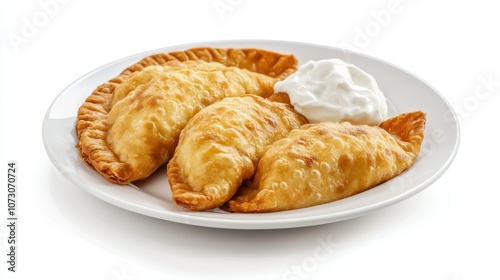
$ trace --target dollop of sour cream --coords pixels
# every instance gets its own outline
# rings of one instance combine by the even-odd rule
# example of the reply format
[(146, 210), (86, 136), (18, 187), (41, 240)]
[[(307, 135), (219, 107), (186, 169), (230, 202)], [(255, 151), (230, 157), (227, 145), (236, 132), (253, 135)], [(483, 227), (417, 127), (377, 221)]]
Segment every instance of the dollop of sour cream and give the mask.
[(312, 123), (331, 121), (340, 122), (345, 121), (356, 124), (378, 125), (387, 118), (388, 110), (387, 101), (383, 93), (378, 87), (376, 80), (369, 74), (355, 66), (340, 59), (327, 59), (315, 61), (309, 61), (300, 66), (297, 71), (284, 80), (276, 83), (273, 91), (287, 93), (295, 110), (303, 115)]

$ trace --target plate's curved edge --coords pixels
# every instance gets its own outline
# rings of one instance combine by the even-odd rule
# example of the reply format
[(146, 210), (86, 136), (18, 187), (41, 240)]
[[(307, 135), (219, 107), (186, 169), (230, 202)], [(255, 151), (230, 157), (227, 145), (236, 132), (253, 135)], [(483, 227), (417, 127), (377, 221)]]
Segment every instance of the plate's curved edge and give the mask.
[[(198, 42), (154, 49), (129, 56), (109, 62), (81, 76), (62, 90), (51, 103), (46, 112), (42, 126), (42, 136), (44, 147), (52, 163), (61, 174), (74, 184), (90, 193), (94, 196), (104, 200), (109, 203), (123, 209), (163, 220), (191, 225), (215, 228), (228, 229), (260, 230), (267, 229), (280, 229), (304, 227), (324, 224), (336, 222), (361, 216), (375, 210), (390, 206), (407, 198), (412, 196), (428, 187), (442, 176), (451, 165), (458, 152), (460, 144), (461, 132), (459, 120), (457, 114), (453, 108), (443, 95), (432, 86), (418, 76), (403, 68), (381, 59), (365, 54), (341, 48), (300, 42), (272, 40), (221, 40), (217, 41)], [(81, 184), (75, 184), (63, 170), (62, 166), (56, 161), (53, 155), (49, 152), (46, 126), (52, 109), (57, 100), (74, 84), (96, 72), (100, 71), (118, 63), (133, 59), (140, 59), (153, 53), (162, 51), (207, 45), (206, 46), (231, 43), (240, 44), (244, 43), (281, 44), (292, 44), (307, 47), (314, 47), (335, 50), (341, 52), (347, 51), (353, 54), (390, 66), (415, 78), (420, 82), (432, 89), (447, 106), (452, 114), (457, 134), (454, 144), (453, 150), (440, 170), (422, 184), (401, 195), (363, 208), (359, 208), (354, 211), (344, 211), (349, 213), (338, 212), (336, 215), (326, 215), (318, 216), (314, 221), (306, 218), (283, 219), (279, 221), (273, 220), (268, 221), (258, 220), (220, 220), (211, 218), (188, 215), (184, 215), (177, 213), (166, 218), (164, 214), (152, 209), (147, 211), (143, 207), (120, 202), (108, 195), (97, 193)]]
[(53, 106), (56, 102), (56, 101), (65, 91), (65, 90), (70, 87), (68, 86), (56, 96), (49, 106), (45, 113), (43, 122), (42, 123), (41, 131), (42, 135), (42, 140), (46, 153), (49, 158), (49, 159), (59, 172), (60, 166), (56, 161), (52, 153), (49, 153), (48, 141), (46, 136), (47, 134), (46, 129), (47, 131), (47, 122), (49, 119), (50, 113), (52, 110)]

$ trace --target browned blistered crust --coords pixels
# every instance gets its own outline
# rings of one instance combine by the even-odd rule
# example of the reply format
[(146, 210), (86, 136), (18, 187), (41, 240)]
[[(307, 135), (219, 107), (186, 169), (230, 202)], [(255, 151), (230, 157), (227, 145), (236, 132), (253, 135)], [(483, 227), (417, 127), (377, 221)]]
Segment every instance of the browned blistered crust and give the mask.
[(201, 60), (209, 62), (217, 62), (227, 66), (232, 66), (269, 76), (278, 80), (284, 79), (297, 70), (297, 59), (292, 55), (285, 55), (258, 49), (226, 49), (201, 47), (183, 51), (155, 54), (145, 58), (124, 70), (121, 74), (97, 87), (84, 102), (78, 111), (76, 123), (76, 132), (79, 140), (76, 146), (82, 159), (111, 181), (120, 184), (130, 183), (131, 168), (127, 163), (121, 162), (115, 154), (111, 151), (106, 139), (108, 134), (109, 126), (107, 116), (113, 105), (113, 94), (116, 88), (132, 74), (152, 65), (162, 65), (170, 61), (192, 61)]
[(387, 120), (379, 126), (355, 125), (346, 122), (342, 123), (328, 122), (313, 124), (306, 124), (290, 133), (288, 137), (277, 141), (267, 147), (260, 161), (254, 176), (251, 180), (239, 188), (238, 192), (223, 208), (233, 212), (270, 212), (297, 209), (327, 203), (354, 195), (376, 186), (400, 174), (413, 164), (420, 150), (424, 134), (426, 119), (425, 113), (417, 111), (403, 114)]

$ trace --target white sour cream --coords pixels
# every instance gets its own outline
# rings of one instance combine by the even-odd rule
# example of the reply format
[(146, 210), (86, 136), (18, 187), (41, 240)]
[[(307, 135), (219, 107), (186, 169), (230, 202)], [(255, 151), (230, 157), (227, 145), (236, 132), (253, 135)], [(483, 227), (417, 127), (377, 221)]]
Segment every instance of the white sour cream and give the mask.
[(345, 121), (356, 124), (378, 125), (387, 118), (388, 110), (387, 101), (383, 93), (379, 88), (374, 78), (354, 65), (345, 62), (339, 59), (327, 59), (316, 61), (310, 61), (300, 66), (297, 71), (286, 79), (275, 84), (274, 91), (287, 93), (295, 110), (303, 115), (312, 123), (331, 121), (340, 122)]

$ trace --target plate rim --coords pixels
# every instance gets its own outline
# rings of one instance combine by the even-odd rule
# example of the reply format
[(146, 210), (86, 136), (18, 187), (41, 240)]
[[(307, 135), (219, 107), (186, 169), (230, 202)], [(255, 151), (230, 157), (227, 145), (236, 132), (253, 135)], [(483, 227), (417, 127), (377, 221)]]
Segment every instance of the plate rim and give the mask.
[[(241, 40), (218, 40), (194, 42), (157, 48), (137, 53), (111, 61), (84, 74), (69, 84), (53, 99), (45, 113), (42, 128), (43, 145), (50, 160), (56, 168), (67, 180), (95, 197), (115, 206), (139, 214), (167, 221), (190, 225), (224, 229), (257, 230), (295, 228), (305, 227), (337, 222), (361, 216), (382, 208), (388, 207), (411, 197), (427, 188), (440, 178), (449, 169), (457, 154), (460, 146), (461, 132), (460, 121), (456, 112), (447, 99), (435, 88), (417, 75), (393, 63), (360, 52), (332, 46), (285, 40), (239, 39)], [(125, 61), (133, 59), (140, 59), (151, 54), (172, 50), (226, 44), (259, 44), (268, 45), (272, 44), (291, 45), (303, 47), (329, 49), (343, 53), (348, 52), (364, 58), (384, 64), (411, 76), (431, 89), (447, 107), (450, 111), (454, 121), (456, 132), (452, 150), (445, 162), (434, 174), (415, 187), (399, 195), (365, 206), (333, 213), (317, 214), (313, 220), (309, 216), (288, 218), (255, 220), (251, 219), (219, 219), (211, 217), (191, 215), (197, 212), (170, 212), (167, 219), (164, 212), (129, 202), (93, 188), (81, 182), (74, 182), (64, 170), (62, 166), (49, 151), (46, 131), (50, 113), (58, 99), (72, 86), (95, 73)], [(262, 216), (264, 214), (240, 214), (232, 213), (226, 215), (241, 215), (245, 216), (258, 215)]]

